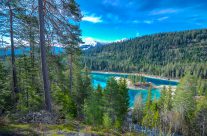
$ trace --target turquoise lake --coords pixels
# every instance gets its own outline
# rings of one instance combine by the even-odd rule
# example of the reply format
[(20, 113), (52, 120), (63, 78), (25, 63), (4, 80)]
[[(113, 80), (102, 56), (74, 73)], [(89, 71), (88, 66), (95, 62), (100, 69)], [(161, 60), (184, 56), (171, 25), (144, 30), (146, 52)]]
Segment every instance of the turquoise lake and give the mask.
[[(92, 83), (94, 88), (95, 88), (100, 84), (102, 88), (104, 88), (106, 87), (106, 83), (109, 78), (114, 77), (122, 77), (127, 78), (128, 75), (126, 74), (127, 75), (121, 74), (108, 74), (102, 73), (104, 74), (100, 73), (91, 73)], [(128, 93), (129, 93), (130, 100), (129, 104), (130, 102), (130, 107), (133, 107), (134, 104), (134, 100), (136, 96), (141, 95), (142, 95), (143, 101), (145, 101), (147, 97), (147, 91), (149, 90), (130, 90), (130, 88)], [(174, 86), (178, 84), (178, 82), (166, 80), (158, 79), (154, 78), (144, 77), (144, 78), (146, 82), (150, 82), (155, 85), (157, 86), (162, 85), (170, 85)], [(161, 94), (161, 90), (159, 89), (152, 89), (152, 99), (159, 99)]]

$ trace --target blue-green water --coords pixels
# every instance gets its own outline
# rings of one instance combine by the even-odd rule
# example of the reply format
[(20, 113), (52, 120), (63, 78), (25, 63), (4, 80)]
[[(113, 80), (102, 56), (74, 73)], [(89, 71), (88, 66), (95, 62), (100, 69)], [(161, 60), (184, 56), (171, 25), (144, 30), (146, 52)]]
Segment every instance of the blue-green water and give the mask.
[[(15, 54), (16, 56), (20, 56), (24, 54), (28, 55), (30, 52), (30, 47), (16, 47), (15, 50)], [(65, 52), (65, 49), (61, 47), (52, 46), (50, 49), (52, 54), (56, 55), (61, 54)], [(9, 48), (0, 48), (0, 58), (6, 56), (11, 56), (11, 49)]]
[[(112, 77), (125, 77), (125, 78), (129, 75), (125, 74), (127, 75), (119, 74), (107, 74), (95, 73), (91, 73), (92, 81), (92, 83), (95, 88), (100, 84), (102, 88), (105, 88), (106, 87), (106, 83), (109, 78)], [(134, 100), (136, 96), (141, 95), (142, 95), (143, 101), (145, 101), (147, 97), (147, 90), (129, 90), (130, 103), (130, 107), (133, 107), (134, 103)], [(171, 81), (158, 79), (146, 77), (144, 77), (144, 78), (146, 82), (150, 82), (153, 83), (153, 84), (158, 86), (159, 85), (173, 85), (173, 86), (178, 84), (178, 82)], [(159, 89), (152, 89), (152, 99), (159, 99), (161, 94), (161, 90)]]

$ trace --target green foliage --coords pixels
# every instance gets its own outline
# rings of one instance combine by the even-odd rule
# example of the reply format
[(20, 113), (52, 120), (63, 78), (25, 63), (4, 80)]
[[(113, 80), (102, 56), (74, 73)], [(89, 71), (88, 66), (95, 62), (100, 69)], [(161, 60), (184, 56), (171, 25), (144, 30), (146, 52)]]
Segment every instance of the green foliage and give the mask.
[(52, 84), (52, 88), (53, 94), (52, 94), (55, 106), (55, 108), (63, 117), (72, 118), (76, 117), (77, 112), (75, 104), (73, 100), (69, 94), (68, 92), (61, 90), (61, 89), (58, 85)]
[(100, 84), (97, 89), (97, 90), (90, 92), (89, 96), (85, 101), (84, 107), (85, 115), (85, 119), (87, 123), (92, 125), (94, 126), (103, 124), (102, 123), (103, 112), (102, 99), (102, 90), (100, 86)]
[(180, 82), (180, 83), (177, 88), (175, 94), (173, 104), (173, 110), (180, 113), (182, 117), (186, 117), (190, 120), (192, 116), (192, 114), (195, 108), (195, 101), (194, 96), (196, 96), (197, 92), (196, 88), (197, 86), (196, 78), (193, 76), (189, 74), (182, 78)]
[(159, 123), (159, 121), (158, 123), (160, 117), (158, 109), (158, 103), (156, 101), (152, 101), (151, 90), (151, 88), (149, 88), (148, 92), (147, 99), (144, 110), (144, 116), (142, 122), (143, 125), (151, 128), (157, 128)]
[(201, 96), (204, 95), (206, 95), (207, 93), (207, 80), (202, 80), (200, 77), (197, 81), (197, 88), (198, 86), (197, 90), (197, 94)]
[(172, 108), (172, 90), (170, 86), (168, 89), (164, 86), (162, 90), (161, 91), (161, 96), (158, 102), (159, 108), (163, 113), (167, 113), (166, 112), (171, 110)]
[(159, 119), (160, 117), (159, 112), (157, 108), (157, 103), (155, 102), (154, 101), (150, 107), (150, 109), (146, 112), (145, 113), (145, 114), (142, 121), (142, 125), (152, 128), (157, 128), (159, 124)]
[(114, 127), (119, 130), (121, 130), (122, 124), (122, 120), (117, 119), (116, 121), (115, 119)]
[(126, 77), (132, 81), (132, 83), (141, 82), (145, 82), (143, 77), (142, 76), (132, 75), (128, 75), (130, 76)]
[(18, 99), (17, 109), (23, 112), (36, 111), (42, 108), (42, 97), (40, 96), (43, 96), (41, 87), (40, 78), (39, 72), (36, 66), (37, 66), (35, 63), (34, 67), (31, 63), (31, 59), (29, 57), (23, 56), (17, 60), (18, 79), (19, 83), (18, 85), (20, 90), (20, 93), (18, 94), (19, 100)]
[(128, 110), (129, 102), (128, 90), (126, 85), (126, 81), (122, 79), (121, 80), (117, 82), (114, 78), (112, 78), (107, 81), (107, 85), (103, 93), (103, 94), (104, 112), (108, 114), (112, 120), (112, 123), (115, 123), (116, 120), (118, 120), (121, 122), (123, 121), (126, 114)]
[(198, 135), (203, 136), (207, 135), (207, 97), (201, 97), (203, 98), (199, 98), (197, 101), (197, 107), (195, 111), (195, 116), (193, 120), (193, 123), (194, 135)]
[(76, 73), (75, 86), (73, 94), (74, 100), (76, 104), (77, 108), (77, 114), (78, 118), (82, 119), (84, 116), (84, 104), (87, 98), (93, 91), (92, 91), (93, 89), (91, 85), (91, 80), (89, 74), (89, 73), (86, 68), (82, 73), (78, 72)]
[(117, 107), (118, 113), (118, 119), (119, 117), (120, 121), (124, 121), (123, 120), (128, 111), (129, 105), (129, 99), (128, 90), (127, 86), (126, 81), (125, 79), (121, 79), (118, 81), (119, 91), (117, 95), (119, 95), (118, 99), (117, 97), (118, 103), (117, 105), (118, 109)]
[(151, 88), (152, 90), (151, 86), (148, 90), (147, 98), (144, 111), (145, 113), (149, 111), (147, 110), (149, 110), (152, 103), (152, 95)]
[(175, 92), (175, 95), (173, 99), (173, 108), (172, 110), (177, 113), (178, 113), (179, 119), (179, 120), (181, 123), (182, 124), (178, 127), (180, 128), (182, 133), (186, 135), (190, 135), (189, 134), (191, 130), (190, 128), (192, 123), (192, 120), (194, 116), (194, 112), (196, 107), (195, 98), (195, 97), (197, 93), (197, 81), (195, 77), (189, 74), (182, 78), (180, 82), (180, 83), (177, 88)]
[[(117, 103), (118, 89), (118, 87), (119, 89), (118, 84), (114, 78), (112, 78), (107, 81), (107, 85), (105, 89), (104, 90), (103, 95), (104, 111), (106, 111), (107, 114), (108, 112), (108, 114), (112, 119), (114, 122), (116, 115), (117, 110), (116, 112), (117, 107), (116, 106), (118, 106)], [(116, 110), (115, 108), (116, 107)]]
[(7, 111), (11, 109), (12, 108), (11, 105), (12, 107), (11, 101), (12, 103), (11, 95), (11, 91), (8, 86), (9, 84), (8, 77), (7, 77), (5, 68), (1, 62), (0, 64), (0, 107), (1, 111), (0, 112), (5, 111)]
[(195, 75), (203, 78), (207, 78), (207, 73), (206, 75), (207, 67), (207, 58), (205, 48), (207, 47), (206, 43), (207, 39), (207, 29), (202, 29), (200, 30), (196, 30), (179, 32), (163, 33), (139, 37), (122, 42), (112, 43), (106, 46), (97, 46), (85, 51), (83, 60), (86, 65), (93, 70), (103, 70), (119, 72), (142, 72), (150, 74), (163, 76), (168, 77), (179, 78), (184, 76), (186, 72), (190, 71)]
[(108, 129), (110, 129), (112, 126), (112, 119), (110, 117), (108, 113), (104, 113), (103, 118), (103, 126)]

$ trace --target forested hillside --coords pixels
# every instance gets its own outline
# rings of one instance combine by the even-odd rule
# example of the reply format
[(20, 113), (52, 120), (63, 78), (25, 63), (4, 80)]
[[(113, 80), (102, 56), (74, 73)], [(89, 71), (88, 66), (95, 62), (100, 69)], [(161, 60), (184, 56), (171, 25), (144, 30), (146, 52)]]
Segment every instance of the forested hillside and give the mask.
[(84, 52), (84, 60), (88, 67), (89, 67), (93, 70), (113, 71), (120, 72), (142, 72), (157, 75), (169, 77), (178, 78), (182, 77), (186, 71), (190, 71), (199, 76), (203, 78), (207, 78), (207, 32), (206, 28), (201, 30), (197, 30), (177, 32), (166, 33), (162, 33), (135, 38), (127, 41), (122, 42), (114, 43), (104, 46), (98, 46), (88, 50)]

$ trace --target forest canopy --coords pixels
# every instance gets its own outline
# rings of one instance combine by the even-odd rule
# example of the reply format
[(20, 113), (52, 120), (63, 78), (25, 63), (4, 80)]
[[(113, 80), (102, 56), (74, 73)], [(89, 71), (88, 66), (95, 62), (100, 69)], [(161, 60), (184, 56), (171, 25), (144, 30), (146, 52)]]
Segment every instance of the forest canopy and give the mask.
[(185, 72), (189, 71), (198, 76), (203, 78), (207, 78), (207, 29), (202, 29), (200, 30), (194, 30), (178, 32), (161, 33), (130, 39), (126, 41), (112, 43), (107, 45), (97, 46), (88, 50), (84, 51), (84, 62), (87, 66), (93, 70), (111, 71), (120, 72), (142, 72), (150, 74), (163, 76), (167, 77), (178, 78), (184, 76)]

